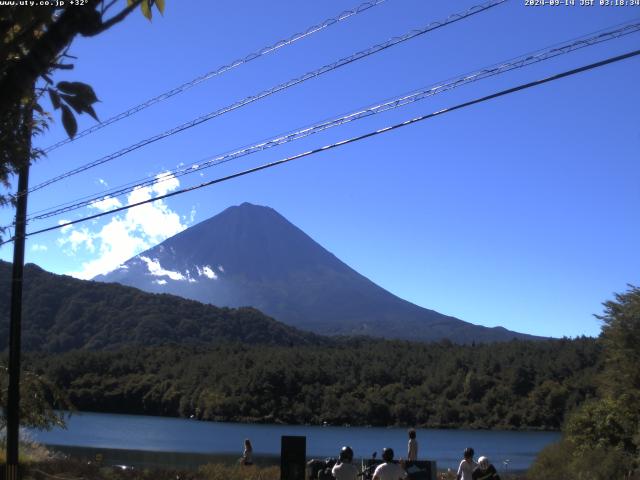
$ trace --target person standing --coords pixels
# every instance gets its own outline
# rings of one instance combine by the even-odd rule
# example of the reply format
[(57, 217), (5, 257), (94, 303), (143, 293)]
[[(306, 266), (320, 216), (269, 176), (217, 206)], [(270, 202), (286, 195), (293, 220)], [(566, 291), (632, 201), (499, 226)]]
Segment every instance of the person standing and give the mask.
[(244, 448), (241, 460), (242, 465), (251, 465), (253, 464), (252, 459), (252, 454), (253, 450), (252, 445), (249, 439), (245, 439), (244, 442)]
[(473, 460), (474, 450), (469, 447), (464, 450), (463, 455), (463, 459), (460, 463), (457, 473), (456, 480), (473, 480), (473, 474), (476, 464)]
[(402, 465), (402, 460), (400, 465), (393, 462), (394, 453), (392, 448), (384, 448), (382, 455), (383, 463), (376, 468), (373, 475), (372, 480), (399, 480), (407, 478), (407, 474)]
[(407, 460), (411, 462), (417, 461), (418, 453), (418, 443), (416, 439), (416, 432), (414, 429), (410, 429), (408, 433), (409, 437), (408, 446)]
[(341, 450), (339, 456), (339, 462), (335, 465), (333, 467), (331, 472), (333, 477), (337, 480), (357, 480), (358, 470), (356, 466), (352, 464), (353, 458), (353, 450), (348, 446), (344, 446)]

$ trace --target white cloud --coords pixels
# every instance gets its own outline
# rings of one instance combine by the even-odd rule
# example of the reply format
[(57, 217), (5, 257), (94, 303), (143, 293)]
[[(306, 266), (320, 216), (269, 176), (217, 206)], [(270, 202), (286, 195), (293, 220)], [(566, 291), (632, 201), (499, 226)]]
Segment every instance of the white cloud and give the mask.
[(180, 281), (188, 279), (180, 272), (176, 271), (172, 271), (164, 269), (160, 264), (158, 259), (151, 259), (145, 256), (141, 256), (140, 259), (146, 263), (148, 271), (154, 276), (166, 276), (173, 280)]
[(217, 279), (217, 276), (210, 266), (206, 265), (202, 267), (196, 266), (196, 269), (199, 276), (204, 276), (210, 279)]
[(223, 271), (225, 271), (223, 266), (221, 265), (219, 265), (218, 268), (219, 271), (223, 273), (225, 272)]
[(58, 245), (63, 246), (69, 246), (65, 253), (69, 255), (73, 255), (77, 252), (79, 248), (83, 247), (88, 251), (92, 253), (95, 252), (95, 246), (93, 242), (94, 238), (93, 234), (85, 227), (78, 230), (74, 229), (71, 227), (69, 235), (58, 239)]
[(89, 208), (93, 208), (97, 209), (101, 211), (107, 211), (116, 208), (122, 207), (122, 203), (116, 198), (108, 196), (106, 196), (100, 200), (95, 201), (88, 205)]
[(73, 227), (74, 226), (70, 225), (69, 226), (70, 220), (66, 220), (62, 219), (58, 221), (59, 226), (60, 225), (64, 225), (60, 228), (60, 232), (63, 233), (65, 233), (72, 229)]
[(167, 281), (163, 279), (159, 279), (152, 282), (158, 285), (166, 285), (167, 283)]
[(191, 276), (191, 274), (189, 270), (187, 268), (186, 272), (186, 276), (189, 283), (197, 283), (197, 280)]
[(99, 184), (103, 186), (108, 188), (109, 186), (107, 182), (104, 179), (100, 178), (97, 181)]
[[(87, 228), (75, 229), (70, 225), (61, 229), (63, 236), (58, 239), (58, 243), (69, 247), (72, 254), (78, 252), (81, 246), (85, 248), (85, 253), (97, 253), (96, 258), (83, 262), (79, 271), (67, 273), (78, 278), (89, 279), (116, 269), (130, 258), (187, 228), (181, 221), (180, 216), (169, 208), (162, 199), (126, 210), (123, 214), (113, 216), (108, 223), (97, 230), (90, 232)], [(165, 180), (153, 186), (136, 188), (127, 197), (126, 205), (129, 205), (165, 194), (179, 187), (179, 180), (172, 174), (165, 172), (160, 174), (155, 178), (165, 178)], [(118, 199), (106, 197), (92, 206), (99, 209), (107, 205), (114, 206)], [(60, 220), (60, 224), (68, 223), (68, 220)]]
[(47, 251), (48, 249), (49, 248), (45, 245), (41, 244), (33, 244), (31, 248), (31, 251), (35, 252), (42, 251)]
[(179, 180), (172, 173), (168, 172), (162, 172), (155, 177), (158, 182), (151, 187), (155, 193), (159, 196), (163, 195), (178, 188), (180, 184)]

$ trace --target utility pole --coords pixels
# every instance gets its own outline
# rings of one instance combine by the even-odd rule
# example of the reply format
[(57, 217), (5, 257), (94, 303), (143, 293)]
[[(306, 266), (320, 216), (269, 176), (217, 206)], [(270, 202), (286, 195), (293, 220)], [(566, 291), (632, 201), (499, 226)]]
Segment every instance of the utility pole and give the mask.
[(8, 370), (9, 378), (7, 410), (6, 465), (5, 480), (17, 480), (21, 478), (19, 468), (19, 436), (20, 414), (20, 376), (21, 342), (22, 300), (27, 205), (28, 180), (31, 152), (32, 108), (25, 108), (22, 127), (24, 137), (23, 164), (19, 171), (15, 224), (10, 319), (9, 360)]

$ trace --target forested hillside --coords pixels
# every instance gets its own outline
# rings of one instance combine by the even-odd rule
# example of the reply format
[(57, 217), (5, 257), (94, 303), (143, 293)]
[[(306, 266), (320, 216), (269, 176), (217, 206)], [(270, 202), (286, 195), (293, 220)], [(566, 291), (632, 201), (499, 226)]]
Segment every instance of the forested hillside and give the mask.
[[(67, 276), (50, 274), (31, 263), (25, 266), (25, 283), (23, 304), (22, 343), (24, 351), (60, 352), (75, 349), (94, 349), (115, 348), (131, 345), (157, 345), (169, 343), (194, 344), (208, 344), (222, 342), (242, 342), (250, 344), (270, 344), (285, 345), (316, 344), (326, 342), (323, 338), (285, 325), (252, 308), (219, 308), (167, 294), (150, 294), (131, 287), (80, 280)], [(0, 315), (8, 319), (10, 288), (0, 288)], [(8, 322), (1, 322), (0, 327), (0, 343), (8, 346)], [(0, 261), (0, 278), (10, 279), (11, 264)]]
[(209, 420), (368, 425), (416, 425), (434, 427), (513, 428), (559, 429), (567, 412), (594, 393), (594, 374), (601, 368), (599, 344), (593, 339), (583, 339), (534, 342), (514, 341), (508, 343), (471, 346), (460, 346), (445, 342), (429, 344), (373, 340), (342, 340), (326, 346), (297, 346), (291, 347), (232, 345), (211, 347), (169, 346), (111, 351), (77, 351), (47, 356), (34, 355), (26, 360), (30, 367), (46, 375), (69, 394), (71, 400), (79, 410), (190, 417)]

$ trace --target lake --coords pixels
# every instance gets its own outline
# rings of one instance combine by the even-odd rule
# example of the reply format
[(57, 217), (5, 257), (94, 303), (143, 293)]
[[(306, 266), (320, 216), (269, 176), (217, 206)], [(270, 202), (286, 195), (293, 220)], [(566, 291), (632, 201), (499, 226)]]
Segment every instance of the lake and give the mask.
[[(383, 447), (393, 447), (397, 457), (406, 455), (407, 429), (400, 428), (296, 426), (205, 422), (194, 420), (146, 416), (92, 413), (75, 413), (67, 420), (68, 430), (57, 429), (46, 431), (29, 430), (31, 436), (36, 440), (47, 445), (63, 447), (62, 450), (70, 451), (69, 447), (84, 447), (84, 453), (102, 449), (122, 453), (117, 458), (125, 458), (117, 463), (135, 463), (135, 456), (122, 457), (124, 451), (138, 451), (138, 457), (146, 455), (146, 463), (153, 463), (153, 458), (170, 458), (168, 451), (175, 453), (173, 464), (204, 463), (217, 456), (239, 457), (242, 451), (244, 438), (251, 438), (255, 456), (275, 456), (280, 454), (280, 436), (285, 435), (302, 435), (307, 437), (307, 456), (321, 458), (336, 456), (343, 445), (349, 445), (354, 449), (356, 458), (369, 457), (376, 450), (379, 456)], [(528, 468), (539, 451), (547, 445), (559, 439), (560, 434), (556, 432), (453, 430), (418, 429), (419, 459), (437, 460), (439, 469), (456, 468), (465, 447), (474, 447), (477, 456), (487, 455), (499, 470), (524, 470)], [(165, 452), (154, 456), (151, 452)]]

